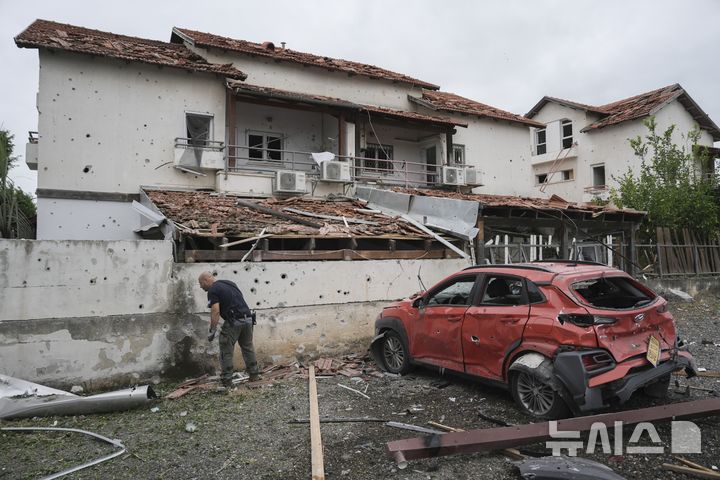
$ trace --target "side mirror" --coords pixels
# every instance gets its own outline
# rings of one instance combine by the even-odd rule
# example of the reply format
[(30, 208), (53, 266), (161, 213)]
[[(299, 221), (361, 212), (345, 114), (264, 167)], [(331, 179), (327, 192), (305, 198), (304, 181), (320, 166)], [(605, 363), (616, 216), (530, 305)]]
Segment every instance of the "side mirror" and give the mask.
[(412, 304), (412, 307), (416, 308), (421, 309), (424, 307), (424, 297), (421, 296), (414, 300)]

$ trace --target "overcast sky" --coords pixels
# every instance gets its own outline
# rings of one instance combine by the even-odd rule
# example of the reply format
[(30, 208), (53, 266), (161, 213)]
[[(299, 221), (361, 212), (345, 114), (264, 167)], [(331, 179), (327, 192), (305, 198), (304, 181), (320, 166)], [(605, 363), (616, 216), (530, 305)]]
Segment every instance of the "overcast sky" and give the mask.
[(606, 103), (674, 83), (680, 83), (716, 123), (720, 123), (720, 1), (714, 0), (500, 0), (496, 1), (284, 0), (262, 1), (176, 0), (172, 1), (126, 0), (119, 2), (55, 0), (0, 0), (0, 60), (0, 125), (15, 135), (16, 154), (23, 155), (23, 162), (11, 175), (25, 191), (35, 193), (36, 175), (23, 164), (27, 131), (37, 129), (36, 95), (38, 82), (38, 51), (17, 48), (12, 39), (37, 17), (111, 32), (168, 41), (173, 25), (253, 41), (287, 42), (287, 48), (373, 64), (439, 85), (444, 89), (518, 114), (525, 114), (544, 94), (591, 104)]

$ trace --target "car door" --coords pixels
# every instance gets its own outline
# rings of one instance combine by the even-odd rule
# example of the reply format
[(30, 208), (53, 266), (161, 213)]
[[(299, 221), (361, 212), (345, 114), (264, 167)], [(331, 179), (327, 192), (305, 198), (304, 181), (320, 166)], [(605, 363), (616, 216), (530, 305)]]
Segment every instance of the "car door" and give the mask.
[(420, 303), (420, 310), (410, 349), (414, 360), (462, 372), (464, 368), (462, 348), (460, 339), (462, 323), (465, 312), (471, 304), (475, 291), (477, 274), (468, 274), (457, 276), (437, 286), (424, 296)]
[(476, 304), (468, 308), (465, 314), (462, 327), (462, 346), (464, 353), (464, 371), (470, 374), (498, 380), (503, 380), (503, 362), (507, 353), (518, 345), (522, 338), (523, 330), (528, 319), (530, 310), (525, 279), (517, 276), (490, 273), (483, 276), (482, 288), (477, 297)]

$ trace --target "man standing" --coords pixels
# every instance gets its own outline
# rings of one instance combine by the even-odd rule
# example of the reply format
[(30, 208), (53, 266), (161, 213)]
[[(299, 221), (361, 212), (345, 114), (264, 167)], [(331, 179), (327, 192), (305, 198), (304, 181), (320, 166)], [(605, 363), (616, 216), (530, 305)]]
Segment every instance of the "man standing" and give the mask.
[(237, 341), (240, 345), (246, 370), (250, 377), (250, 382), (260, 380), (258, 367), (252, 341), (253, 337), (253, 325), (252, 314), (239, 289), (234, 282), (227, 280), (216, 280), (212, 273), (206, 271), (199, 276), (198, 281), (202, 289), (207, 292), (208, 305), (211, 309), (210, 332), (208, 340), (213, 341), (221, 316), (224, 321), (220, 330), (219, 344), (221, 369), (221, 381), (224, 388), (232, 385), (234, 345)]

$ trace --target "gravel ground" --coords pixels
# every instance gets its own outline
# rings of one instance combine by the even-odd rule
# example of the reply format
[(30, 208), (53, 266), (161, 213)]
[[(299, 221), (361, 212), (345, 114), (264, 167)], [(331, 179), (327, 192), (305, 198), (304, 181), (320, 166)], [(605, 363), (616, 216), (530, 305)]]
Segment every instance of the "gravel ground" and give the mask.
[[(307, 380), (293, 379), (258, 389), (241, 388), (231, 394), (193, 393), (174, 401), (161, 401), (140, 410), (102, 415), (0, 421), (0, 426), (50, 426), (80, 428), (123, 440), (130, 453), (75, 474), (73, 478), (156, 478), (160, 479), (221, 478), (302, 479), (310, 476), (309, 426), (288, 423), (291, 419), (308, 417)], [(455, 377), (420, 369), (400, 378), (373, 378), (356, 382), (341, 376), (318, 380), (320, 416), (375, 417), (423, 426), (430, 420), (465, 429), (494, 427), (481, 414), (517, 424), (532, 421), (517, 410), (507, 392)], [(369, 479), (404, 479), (519, 478), (515, 466), (499, 454), (475, 454), (411, 461), (406, 470), (398, 470), (385, 454), (385, 443), (418, 435), (412, 432), (389, 428), (380, 423), (322, 424), (326, 478)], [(35, 478), (56, 472), (113, 451), (109, 446), (74, 434), (1, 432), (0, 437), (0, 479)], [(703, 296), (690, 303), (671, 302), (682, 336), (688, 340), (699, 366), (716, 372), (720, 366), (720, 322), (720, 297)], [(605, 463), (627, 478), (650, 479), (684, 477), (658, 469), (663, 462), (671, 462), (669, 425), (657, 426), (666, 454), (609, 456), (601, 453), (583, 456)], [(703, 433), (703, 453), (686, 457), (699, 464), (720, 466), (720, 420), (718, 416), (695, 420)], [(707, 397), (710, 393), (694, 390), (689, 397), (674, 392), (660, 402), (638, 394), (623, 408), (627, 409)], [(720, 391), (720, 378), (690, 379), (691, 385)], [(526, 453), (544, 455), (551, 453), (542, 443), (521, 448)], [(337, 386), (338, 382), (367, 392), (370, 400)], [(175, 384), (161, 384), (156, 387), (162, 395), (172, 390)], [(198, 425), (192, 434), (185, 431), (187, 421)], [(150, 407), (159, 406), (159, 412), (152, 413)], [(683, 386), (687, 379), (676, 377)]]

